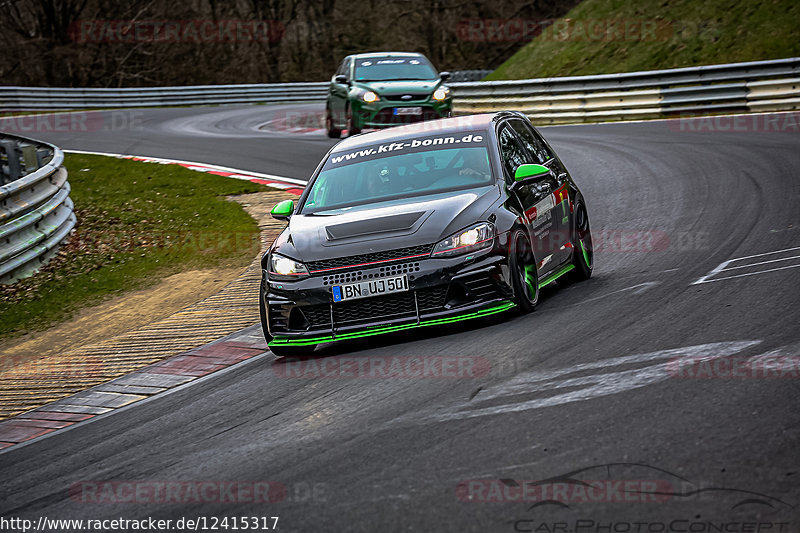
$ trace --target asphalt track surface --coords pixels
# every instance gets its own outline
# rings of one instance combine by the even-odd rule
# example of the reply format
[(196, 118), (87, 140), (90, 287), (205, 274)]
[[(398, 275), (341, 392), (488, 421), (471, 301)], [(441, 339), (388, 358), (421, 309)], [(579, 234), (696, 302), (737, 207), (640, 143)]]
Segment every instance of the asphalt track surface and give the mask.
[[(30, 518), (160, 518), (244, 516), (279, 516), (279, 531), (536, 531), (685, 531), (713, 523), (760, 523), (763, 531), (799, 531), (800, 379), (767, 377), (754, 372), (729, 378), (721, 361), (792, 361), (800, 355), (799, 266), (800, 228), (800, 138), (795, 131), (690, 131), (690, 123), (659, 122), (553, 127), (543, 129), (585, 194), (598, 248), (593, 279), (579, 284), (557, 284), (544, 289), (538, 309), (528, 316), (503, 315), (471, 323), (321, 347), (316, 362), (375, 361), (414, 356), (434, 363), (448, 357), (467, 358), (490, 370), (449, 377), (285, 377), (294, 370), (270, 354), (148, 402), (0, 454), (0, 516)], [(67, 148), (186, 159), (305, 179), (332, 143), (320, 132), (300, 134), (258, 129), (284, 110), (314, 111), (314, 107), (273, 108), (241, 107), (143, 110), (141, 127), (127, 131), (42, 133), (37, 136)], [(70, 486), (87, 481), (274, 481), (287, 488), (283, 501), (266, 504), (188, 501), (163, 503), (85, 502), (70, 497)], [(529, 493), (526, 501), (481, 501), (515, 499), (514, 484), (554, 478), (570, 489), (558, 495)], [(630, 482), (622, 496), (609, 489), (587, 494), (575, 480), (596, 484), (600, 481)], [(712, 377), (692, 377), (684, 362), (712, 362)], [(693, 284), (730, 259), (736, 259), (705, 283)], [(645, 495), (654, 479), (665, 494)]]

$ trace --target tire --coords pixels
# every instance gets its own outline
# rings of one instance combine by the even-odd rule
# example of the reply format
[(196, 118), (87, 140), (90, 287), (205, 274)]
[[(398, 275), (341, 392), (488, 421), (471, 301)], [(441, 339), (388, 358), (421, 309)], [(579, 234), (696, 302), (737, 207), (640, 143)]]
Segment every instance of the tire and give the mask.
[(518, 229), (513, 233), (509, 253), (509, 268), (513, 293), (513, 301), (521, 313), (529, 313), (535, 309), (539, 299), (538, 273), (534, 256), (527, 237), (523, 231)]
[[(277, 357), (295, 357), (311, 355), (316, 347), (316, 345), (310, 345), (306, 346), (268, 346), (269, 350)], [(268, 323), (266, 313), (266, 307), (264, 302), (265, 286), (262, 278), (259, 296), (259, 308), (263, 335), (268, 345), (273, 339), (268, 329)]]
[(337, 139), (341, 137), (342, 129), (336, 129), (333, 122), (333, 117), (331, 112), (329, 108), (326, 108), (326, 117), (325, 121), (327, 133), (328, 138), (335, 138)]
[(572, 281), (584, 281), (591, 277), (593, 269), (593, 247), (588, 214), (582, 199), (578, 198), (575, 203), (574, 210), (574, 225), (572, 242), (573, 244), (573, 261), (574, 269), (570, 274)]
[(350, 108), (348, 108), (347, 115), (347, 123), (348, 137), (356, 135), (361, 133), (361, 127), (356, 126), (355, 118)]

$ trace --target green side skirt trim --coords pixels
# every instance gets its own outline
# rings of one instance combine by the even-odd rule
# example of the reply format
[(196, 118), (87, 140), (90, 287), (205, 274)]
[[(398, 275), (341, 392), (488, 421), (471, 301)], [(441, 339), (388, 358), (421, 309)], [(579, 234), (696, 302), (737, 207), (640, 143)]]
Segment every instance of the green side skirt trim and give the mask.
[(540, 289), (545, 286), (554, 281), (575, 268), (574, 264), (569, 264), (562, 268), (558, 271), (550, 275), (538, 284)]
[(334, 335), (324, 336), (309, 338), (299, 338), (275, 337), (269, 344), (269, 346), (297, 346), (312, 345), (327, 342), (344, 340), (389, 333), (413, 328), (445, 324), (496, 314), (512, 308), (516, 305), (512, 302), (506, 302), (497, 306), (490, 308), (466, 314), (436, 319), (426, 320), (419, 323), (406, 324), (374, 328), (365, 330)]

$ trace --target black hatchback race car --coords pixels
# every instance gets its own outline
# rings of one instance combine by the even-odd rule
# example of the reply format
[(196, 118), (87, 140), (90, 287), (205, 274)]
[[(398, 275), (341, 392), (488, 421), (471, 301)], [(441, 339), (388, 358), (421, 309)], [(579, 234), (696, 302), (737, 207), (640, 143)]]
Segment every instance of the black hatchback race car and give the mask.
[(289, 199), (273, 207), (272, 216), (290, 222), (262, 258), (261, 317), (264, 335), (276, 356), (310, 353), (317, 344), (446, 323), (494, 314), (514, 308), (526, 313), (536, 307), (540, 288), (567, 274), (580, 281), (592, 276), (592, 242), (585, 200), (560, 159), (525, 116), (512, 111), (431, 121), (358, 136), (340, 142), (324, 157), (295, 206)]

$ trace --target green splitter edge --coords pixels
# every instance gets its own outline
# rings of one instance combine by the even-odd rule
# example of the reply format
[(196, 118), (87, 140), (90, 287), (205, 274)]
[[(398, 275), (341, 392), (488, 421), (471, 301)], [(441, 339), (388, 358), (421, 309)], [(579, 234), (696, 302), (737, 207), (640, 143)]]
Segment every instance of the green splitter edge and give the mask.
[(374, 328), (369, 330), (326, 336), (311, 338), (296, 339), (286, 338), (275, 338), (267, 345), (272, 346), (300, 346), (317, 344), (328, 342), (352, 339), (388, 333), (421, 327), (438, 325), (472, 319), (499, 313), (515, 307), (515, 303), (508, 301), (497, 306), (474, 312), (456, 316), (422, 321), (418, 323)]

